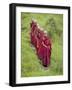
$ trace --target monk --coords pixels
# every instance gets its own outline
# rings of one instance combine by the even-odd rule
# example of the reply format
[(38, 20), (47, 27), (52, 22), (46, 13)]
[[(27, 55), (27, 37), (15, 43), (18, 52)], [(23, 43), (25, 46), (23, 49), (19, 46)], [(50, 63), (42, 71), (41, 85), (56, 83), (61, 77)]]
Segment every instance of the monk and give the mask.
[(39, 58), (39, 59), (43, 59), (42, 56), (43, 49), (42, 48), (42, 40), (43, 42), (42, 38), (43, 40), (43, 35), (44, 33), (42, 28), (40, 28), (38, 33), (38, 37), (37, 48), (37, 54)]
[(46, 67), (49, 66), (50, 62), (51, 54), (51, 39), (47, 36), (47, 32), (43, 32), (46, 33), (44, 35), (44, 39), (42, 43), (42, 44), (45, 48), (44, 49), (44, 55), (42, 56), (44, 56), (42, 61), (44, 66)]
[(51, 42), (49, 38), (48, 37), (46, 32), (44, 32), (44, 34), (43, 39), (38, 51), (38, 54), (42, 61), (43, 66), (47, 67), (50, 63), (51, 51)]
[(37, 48), (38, 36), (38, 26), (36, 26), (34, 32), (34, 39), (33, 37), (34, 41), (34, 45), (36, 49)]
[(30, 34), (31, 38), (31, 42), (34, 46), (35, 42), (34, 43), (35, 40), (35, 35), (36, 29), (35, 29), (37, 26), (37, 22), (36, 21), (32, 21), (31, 26), (31, 33)]

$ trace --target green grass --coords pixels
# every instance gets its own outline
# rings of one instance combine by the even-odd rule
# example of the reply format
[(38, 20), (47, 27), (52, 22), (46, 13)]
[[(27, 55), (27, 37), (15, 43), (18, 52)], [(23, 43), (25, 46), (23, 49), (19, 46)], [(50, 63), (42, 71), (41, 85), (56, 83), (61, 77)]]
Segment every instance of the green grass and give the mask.
[[(47, 76), (62, 75), (63, 73), (63, 49), (62, 51), (63, 47), (63, 35), (62, 37), (63, 33), (63, 15), (61, 14), (41, 14), (27, 13), (23, 13), (22, 11), (21, 16), (21, 77), (27, 77), (42, 76)], [(45, 69), (42, 65), (40, 60), (38, 58), (36, 54), (35, 50), (32, 49), (30, 41), (30, 26), (31, 20), (32, 18), (36, 19), (39, 25), (43, 28), (45, 29), (43, 30), (47, 30), (48, 34), (52, 39), (52, 49), (51, 58), (51, 62), (50, 66)]]

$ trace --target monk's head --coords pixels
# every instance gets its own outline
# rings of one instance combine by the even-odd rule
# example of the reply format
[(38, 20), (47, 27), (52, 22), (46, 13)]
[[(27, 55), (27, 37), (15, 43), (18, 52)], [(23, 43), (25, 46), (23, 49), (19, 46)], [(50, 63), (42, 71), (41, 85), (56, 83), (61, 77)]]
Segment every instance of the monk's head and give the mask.
[(37, 20), (36, 20), (32, 18), (31, 20), (33, 24), (37, 24)]
[(44, 31), (44, 36), (47, 36), (47, 31)]
[(40, 28), (41, 32), (44, 32), (43, 28)]

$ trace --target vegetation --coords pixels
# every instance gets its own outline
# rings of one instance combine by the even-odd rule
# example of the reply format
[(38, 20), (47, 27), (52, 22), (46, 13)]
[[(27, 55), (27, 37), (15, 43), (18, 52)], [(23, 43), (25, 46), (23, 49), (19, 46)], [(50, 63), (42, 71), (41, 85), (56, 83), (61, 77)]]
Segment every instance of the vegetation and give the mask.
[[(32, 13), (26, 13), (22, 12), (21, 15), (21, 77), (27, 77), (42, 76), (49, 76), (62, 75), (63, 73), (63, 15), (61, 14), (48, 14)], [(31, 20), (32, 18), (36, 19), (38, 23), (42, 28), (48, 32), (48, 36), (49, 34), (52, 40), (52, 48), (51, 59), (51, 63), (49, 67), (45, 68), (42, 65), (36, 54), (36, 52), (32, 47), (30, 41), (30, 26)]]

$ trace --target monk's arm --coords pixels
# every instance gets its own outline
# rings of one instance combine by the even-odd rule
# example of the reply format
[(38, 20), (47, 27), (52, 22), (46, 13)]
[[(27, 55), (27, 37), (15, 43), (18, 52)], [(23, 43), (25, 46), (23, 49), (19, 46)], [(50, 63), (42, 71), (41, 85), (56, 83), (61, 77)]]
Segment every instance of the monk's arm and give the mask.
[(43, 43), (45, 42), (42, 42), (42, 45), (45, 47), (50, 49), (51, 47), (49, 44), (48, 46)]
[(42, 44), (42, 45), (47, 48), (47, 47), (44, 43), (43, 41)]

